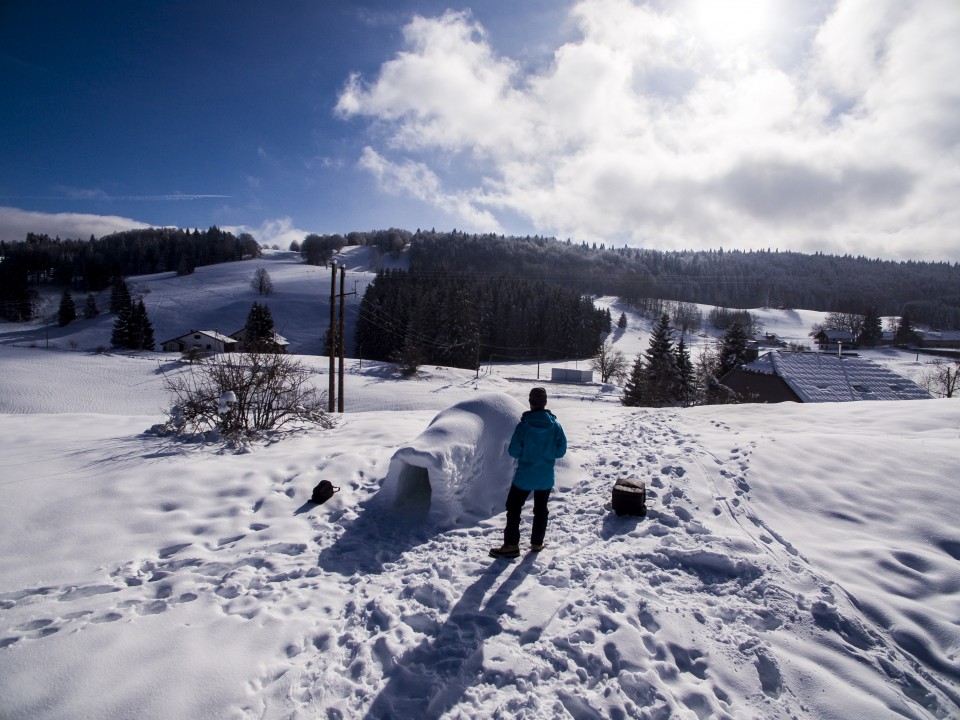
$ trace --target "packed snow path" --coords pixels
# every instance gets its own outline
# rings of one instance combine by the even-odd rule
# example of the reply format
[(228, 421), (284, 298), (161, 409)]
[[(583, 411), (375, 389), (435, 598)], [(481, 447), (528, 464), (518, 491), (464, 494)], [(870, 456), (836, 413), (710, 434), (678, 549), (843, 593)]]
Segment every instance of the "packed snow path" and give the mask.
[[(732, 443), (726, 458), (707, 453), (692, 436), (674, 431), (671, 415), (641, 411), (598, 430), (588, 477), (552, 499), (551, 549), (513, 563), (483, 559), (491, 534), (474, 531), (451, 533), (401, 557), (381, 575), (356, 576), (355, 595), (342, 614), (343, 629), (329, 665), (300, 675), (305, 708), (352, 696), (359, 700), (342, 707), (343, 716), (399, 717), (481, 716), (494, 717), (669, 717), (686, 708), (690, 717), (734, 717), (746, 707), (761, 708), (763, 717), (845, 716), (846, 693), (831, 694), (838, 667), (795, 664), (789, 645), (794, 635), (817, 635), (851, 665), (844, 677), (878, 676), (870, 689), (874, 700), (857, 710), (857, 716), (947, 717), (957, 706), (956, 693), (928, 674), (856, 608), (856, 601), (821, 576), (801, 555), (752, 513), (749, 501), (749, 448)], [(609, 512), (609, 492), (615, 478), (622, 476), (646, 479), (651, 508), (647, 519), (619, 518)], [(818, 707), (806, 706), (792, 689), (813, 684), (825, 689)], [(363, 691), (372, 686), (379, 688), (371, 704)], [(388, 538), (369, 537), (368, 551)], [(420, 642), (409, 650), (411, 635)]]

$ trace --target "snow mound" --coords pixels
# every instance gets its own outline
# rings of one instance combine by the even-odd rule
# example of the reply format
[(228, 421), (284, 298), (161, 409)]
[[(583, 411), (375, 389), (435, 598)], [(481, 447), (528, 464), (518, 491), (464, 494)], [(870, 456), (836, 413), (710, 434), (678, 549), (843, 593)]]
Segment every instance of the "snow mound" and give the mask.
[(515, 399), (503, 393), (487, 393), (455, 405), (440, 412), (414, 441), (394, 452), (381, 492), (385, 499), (407, 514), (427, 516), (439, 525), (460, 525), (491, 516), (501, 511), (514, 472), (514, 460), (507, 454), (507, 447), (516, 424), (525, 408)]

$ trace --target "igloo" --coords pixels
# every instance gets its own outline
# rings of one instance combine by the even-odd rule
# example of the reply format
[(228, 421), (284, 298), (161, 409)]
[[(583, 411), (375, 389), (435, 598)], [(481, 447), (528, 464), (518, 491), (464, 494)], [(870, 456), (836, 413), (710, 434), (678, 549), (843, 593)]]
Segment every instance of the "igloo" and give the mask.
[(511, 396), (501, 393), (487, 393), (457, 404), (440, 412), (414, 441), (394, 452), (379, 495), (405, 515), (423, 516), (441, 525), (465, 525), (489, 517), (502, 511), (514, 470), (514, 461), (506, 452), (513, 430), (526, 408)]

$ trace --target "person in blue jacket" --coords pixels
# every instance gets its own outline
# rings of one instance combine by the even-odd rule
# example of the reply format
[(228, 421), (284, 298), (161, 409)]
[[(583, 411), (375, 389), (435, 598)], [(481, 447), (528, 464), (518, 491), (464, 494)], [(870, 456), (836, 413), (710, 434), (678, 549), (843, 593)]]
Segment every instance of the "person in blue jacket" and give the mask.
[(530, 410), (523, 414), (513, 433), (508, 449), (510, 456), (517, 459), (517, 465), (506, 502), (507, 517), (503, 545), (490, 550), (491, 557), (519, 557), (520, 525), (521, 511), (530, 493), (534, 493), (534, 508), (530, 550), (538, 553), (543, 547), (548, 518), (547, 502), (554, 483), (554, 462), (566, 453), (567, 441), (561, 425), (550, 411), (546, 410), (547, 394), (543, 387), (534, 387), (529, 394)]

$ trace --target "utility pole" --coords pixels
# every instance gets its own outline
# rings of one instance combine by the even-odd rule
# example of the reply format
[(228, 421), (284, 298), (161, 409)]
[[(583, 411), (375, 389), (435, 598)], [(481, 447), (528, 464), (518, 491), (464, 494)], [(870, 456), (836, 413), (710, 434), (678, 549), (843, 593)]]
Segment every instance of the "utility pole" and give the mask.
[(333, 413), (335, 409), (336, 388), (335, 381), (335, 359), (337, 340), (337, 336), (335, 322), (336, 285), (337, 269), (336, 263), (332, 263), (332, 274), (330, 294), (330, 318), (328, 334), (329, 346), (329, 376), (328, 399), (328, 412)]
[(338, 412), (342, 414), (344, 411), (344, 356), (345, 352), (344, 347), (345, 344), (344, 339), (345, 335), (344, 330), (345, 267), (341, 265), (340, 270), (340, 297), (338, 338), (339, 358), (338, 378), (339, 382), (338, 395)]

